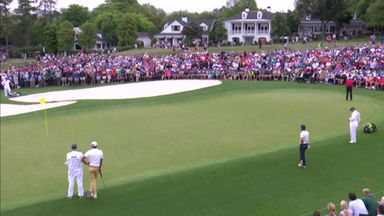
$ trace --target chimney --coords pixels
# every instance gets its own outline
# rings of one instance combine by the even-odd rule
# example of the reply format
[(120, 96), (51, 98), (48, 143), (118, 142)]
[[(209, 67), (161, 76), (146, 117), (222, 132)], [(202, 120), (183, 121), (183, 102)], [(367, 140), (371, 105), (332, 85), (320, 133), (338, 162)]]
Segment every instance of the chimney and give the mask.
[(182, 19), (183, 22), (188, 23), (188, 18), (185, 16), (183, 16)]
[(271, 12), (271, 7), (269, 5), (267, 8), (268, 13), (269, 12)]

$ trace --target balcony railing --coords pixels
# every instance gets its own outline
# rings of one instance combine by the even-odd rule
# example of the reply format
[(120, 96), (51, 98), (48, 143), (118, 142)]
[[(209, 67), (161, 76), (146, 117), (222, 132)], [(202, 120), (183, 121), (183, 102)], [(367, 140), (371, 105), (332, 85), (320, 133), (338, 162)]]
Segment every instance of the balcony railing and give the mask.
[(243, 30), (245, 31), (239, 30), (231, 30), (231, 32), (230, 32), (233, 36), (234, 34), (247, 35), (256, 35), (265, 34), (269, 34), (269, 31), (267, 30), (260, 31), (250, 30)]

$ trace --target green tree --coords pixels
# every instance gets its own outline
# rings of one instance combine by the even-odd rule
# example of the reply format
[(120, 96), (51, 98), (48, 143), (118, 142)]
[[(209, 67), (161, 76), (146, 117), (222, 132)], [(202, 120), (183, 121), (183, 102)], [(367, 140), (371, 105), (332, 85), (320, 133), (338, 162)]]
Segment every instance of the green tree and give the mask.
[(286, 21), (288, 26), (291, 33), (296, 32), (298, 31), (298, 27), (300, 24), (300, 18), (296, 10), (293, 11), (289, 10), (288, 11), (286, 17)]
[(157, 30), (156, 26), (149, 20), (148, 19), (145, 15), (141, 14), (132, 14), (133, 18), (134, 16), (136, 21), (137, 27), (137, 32), (144, 32), (155, 33)]
[(57, 30), (57, 42), (58, 46), (57, 46), (59, 51), (67, 51), (71, 49), (73, 45), (74, 39), (74, 34), (73, 27), (72, 23), (66, 20), (61, 22)]
[(106, 1), (106, 3), (102, 4), (95, 8), (92, 12), (92, 16), (95, 17), (102, 13), (107, 13), (105, 12), (114, 13), (119, 13), (123, 14), (128, 13), (134, 13), (141, 12), (142, 8), (140, 4), (138, 4), (136, 0), (113, 0), (111, 1)]
[(0, 4), (0, 30), (1, 28), (0, 35), (0, 44), (9, 46), (9, 27), (10, 23), (9, 19), (10, 19), (9, 7), (12, 1), (13, 0), (2, 0)]
[(78, 40), (79, 45), (84, 49), (91, 49), (96, 43), (96, 25), (92, 22), (88, 21), (82, 25), (80, 29), (81, 29)]
[(224, 26), (223, 20), (221, 19), (217, 19), (214, 23), (212, 29), (212, 30), (209, 34), (209, 38), (215, 43), (217, 43), (222, 42), (222, 41), (227, 39), (227, 31)]
[(119, 13), (115, 13), (115, 14), (110, 12), (106, 12), (98, 15), (95, 20), (96, 25), (97, 29), (101, 30), (103, 32), (103, 36), (105, 40), (112, 42), (116, 42), (118, 41), (116, 31), (119, 20), (122, 15)]
[(38, 17), (34, 22), (32, 27), (31, 34), (31, 45), (35, 46), (38, 45), (42, 45), (43, 43), (43, 39), (42, 35), (44, 31), (45, 27), (47, 24), (46, 19), (43, 17)]
[(152, 5), (148, 4), (144, 4), (140, 6), (142, 7), (142, 12), (156, 27), (157, 31), (162, 30), (163, 28), (163, 24), (165, 21), (167, 15), (165, 11), (157, 8)]
[(61, 16), (62, 20), (66, 20), (70, 22), (73, 26), (78, 27), (85, 23), (89, 19), (90, 15), (90, 13), (87, 7), (84, 7), (77, 4), (71, 4), (73, 5), (69, 5), (69, 7), (65, 9), (62, 9), (62, 14)]
[(289, 26), (287, 24), (287, 20), (285, 16), (280, 13), (275, 13), (277, 14), (273, 17), (271, 22), (272, 26), (272, 30), (271, 35), (279, 37), (291, 34)]
[(236, 3), (233, 7), (222, 7), (220, 14), (220, 17), (224, 19), (228, 18), (234, 15), (242, 12), (246, 8), (247, 8), (252, 11), (257, 10), (258, 8), (255, 0), (240, 0), (240, 1)]
[(24, 46), (30, 46), (32, 42), (32, 27), (33, 23), (37, 16), (36, 15), (37, 8), (36, 3), (34, 0), (18, 0), (19, 6), (18, 4), (18, 8), (14, 11), (19, 15), (20, 23), (21, 35), (18, 36), (21, 37), (24, 39)]
[(55, 23), (48, 23), (45, 27), (43, 35), (43, 44), (47, 53), (56, 53), (57, 51), (58, 44), (57, 41), (57, 24)]
[(358, 16), (363, 19), (366, 19), (367, 11), (370, 5), (372, 4), (373, 0), (359, 0), (357, 4), (356, 5), (356, 9), (355, 7)]
[(370, 5), (367, 10), (367, 14), (366, 16), (368, 21), (368, 25), (371, 26), (384, 28), (384, 1), (382, 0), (374, 0)]
[(58, 0), (40, 0), (39, 3), (39, 10), (41, 15), (48, 20), (51, 21), (53, 20), (55, 9), (57, 1)]
[(321, 22), (322, 26), (322, 38), (324, 38), (325, 34), (326, 25), (328, 22), (336, 20), (339, 15), (344, 13), (347, 8), (345, 0), (296, 0), (296, 3), (295, 1), (297, 11), (303, 16), (306, 15), (310, 15), (313, 17), (319, 18)]
[(118, 22), (116, 32), (118, 40), (118, 46), (121, 47), (129, 46), (133, 46), (137, 38), (137, 34), (136, 29), (137, 29), (135, 17), (134, 17), (130, 14), (124, 14)]
[(187, 43), (191, 44), (194, 40), (199, 39), (201, 39), (201, 36), (203, 31), (201, 27), (197, 24), (192, 22), (183, 27), (182, 34), (183, 34), (187, 37), (185, 38), (187, 42)]

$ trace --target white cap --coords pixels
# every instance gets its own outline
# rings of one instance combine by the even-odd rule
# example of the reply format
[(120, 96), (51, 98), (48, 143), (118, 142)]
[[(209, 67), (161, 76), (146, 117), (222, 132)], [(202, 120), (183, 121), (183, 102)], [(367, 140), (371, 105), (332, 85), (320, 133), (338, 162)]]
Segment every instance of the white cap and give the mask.
[(92, 149), (93, 148), (97, 147), (98, 143), (96, 141), (92, 141), (91, 144)]

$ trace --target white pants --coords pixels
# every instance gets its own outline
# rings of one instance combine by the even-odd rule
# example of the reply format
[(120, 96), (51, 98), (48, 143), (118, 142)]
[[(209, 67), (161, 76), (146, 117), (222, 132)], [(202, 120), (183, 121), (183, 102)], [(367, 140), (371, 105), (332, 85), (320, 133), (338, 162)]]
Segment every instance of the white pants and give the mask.
[(358, 126), (358, 124), (356, 123), (350, 123), (350, 139), (351, 137), (350, 141), (353, 142), (357, 142), (356, 133)]
[(74, 189), (75, 179), (77, 184), (78, 190), (78, 196), (82, 197), (83, 195), (84, 197), (83, 180), (83, 173), (78, 173), (74, 175), (68, 175), (68, 184), (69, 182), (68, 188), (68, 192), (67, 197), (72, 197), (74, 192)]
[(4, 91), (5, 97), (6, 97), (10, 96), (11, 92), (11, 88), (8, 86), (10, 85), (4, 87)]

